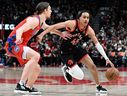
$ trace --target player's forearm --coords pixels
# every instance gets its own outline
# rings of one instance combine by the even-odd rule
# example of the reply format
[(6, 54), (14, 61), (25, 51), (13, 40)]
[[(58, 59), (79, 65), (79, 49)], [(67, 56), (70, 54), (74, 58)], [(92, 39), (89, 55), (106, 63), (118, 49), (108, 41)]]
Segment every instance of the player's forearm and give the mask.
[(95, 45), (100, 54), (105, 58), (105, 60), (109, 59), (106, 54), (103, 48), (100, 44), (99, 42)]
[(54, 29), (51, 33), (51, 34), (55, 34), (59, 36), (62, 36), (62, 32), (58, 30)]
[(54, 26), (48, 26), (40, 35), (40, 36), (44, 36), (45, 35), (53, 30), (54, 30)]
[(21, 39), (23, 32), (23, 30), (22, 29), (18, 29), (17, 31), (16, 29), (16, 39)]

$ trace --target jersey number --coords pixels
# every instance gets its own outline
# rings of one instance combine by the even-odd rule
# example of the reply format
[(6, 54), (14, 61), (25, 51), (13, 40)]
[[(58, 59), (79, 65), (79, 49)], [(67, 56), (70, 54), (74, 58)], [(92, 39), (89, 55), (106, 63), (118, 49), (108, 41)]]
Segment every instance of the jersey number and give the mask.
[(78, 44), (79, 40), (80, 39), (75, 38), (71, 41), (72, 45), (74, 45)]

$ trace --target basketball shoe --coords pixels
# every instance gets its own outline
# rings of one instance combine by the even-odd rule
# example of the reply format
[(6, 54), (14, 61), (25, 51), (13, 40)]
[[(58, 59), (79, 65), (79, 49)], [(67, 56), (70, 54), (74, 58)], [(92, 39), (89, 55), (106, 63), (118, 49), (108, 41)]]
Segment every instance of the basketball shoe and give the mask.
[(36, 95), (40, 95), (42, 93), (37, 90), (38, 89), (33, 88), (35, 87), (29, 88), (24, 85), (21, 85), (18, 83), (14, 91), (14, 93), (25, 94), (29, 94), (33, 95), (31, 94)]
[(68, 72), (69, 69), (68, 68), (65, 64), (62, 68), (61, 67), (65, 80), (68, 82), (72, 82), (72, 77)]
[(18, 83), (14, 91), (14, 93), (15, 93), (28, 94), (29, 92), (29, 91), (25, 89), (27, 88), (23, 85), (25, 84), (21, 85)]
[(107, 90), (100, 85), (99, 84), (96, 88), (96, 96), (107, 96)]

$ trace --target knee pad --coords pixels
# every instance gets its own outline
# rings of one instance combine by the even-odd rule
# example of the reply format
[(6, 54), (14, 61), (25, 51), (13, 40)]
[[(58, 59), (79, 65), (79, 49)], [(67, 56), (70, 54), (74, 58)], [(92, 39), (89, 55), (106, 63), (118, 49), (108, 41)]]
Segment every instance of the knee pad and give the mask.
[(80, 67), (76, 64), (74, 66), (70, 68), (70, 66), (68, 72), (73, 78), (79, 79), (77, 80), (82, 80), (84, 78), (84, 74)]

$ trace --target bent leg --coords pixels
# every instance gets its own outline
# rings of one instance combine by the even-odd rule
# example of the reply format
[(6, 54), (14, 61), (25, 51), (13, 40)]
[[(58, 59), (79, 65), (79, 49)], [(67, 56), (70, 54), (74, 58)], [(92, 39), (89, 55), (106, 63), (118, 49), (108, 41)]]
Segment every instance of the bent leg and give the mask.
[(89, 55), (87, 55), (83, 57), (80, 61), (81, 63), (86, 65), (92, 74), (93, 77), (97, 85), (99, 85), (98, 71), (97, 70), (95, 65), (93, 61)]
[(39, 53), (38, 53), (32, 49), (30, 48), (29, 48), (26, 54), (26, 59), (30, 60), (25, 64), (21, 78), (22, 81), (26, 81), (27, 80), (26, 86), (32, 87), (37, 78), (38, 77), (41, 70), (41, 69), (38, 63), (40, 57)]

